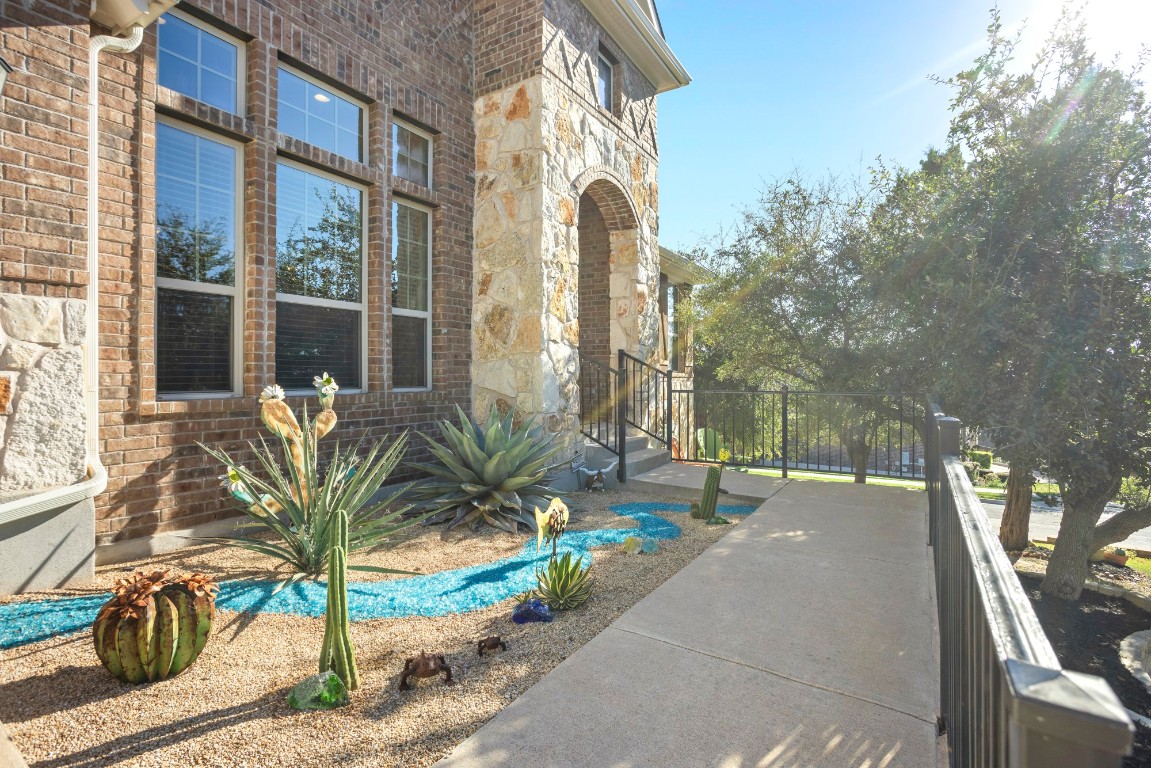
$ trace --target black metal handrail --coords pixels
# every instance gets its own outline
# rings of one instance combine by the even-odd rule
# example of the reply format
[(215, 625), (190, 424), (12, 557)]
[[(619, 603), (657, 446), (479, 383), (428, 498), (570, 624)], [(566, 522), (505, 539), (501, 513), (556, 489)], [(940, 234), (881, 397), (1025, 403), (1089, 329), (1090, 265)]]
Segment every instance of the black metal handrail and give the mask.
[(1042, 768), (1049, 766), (1119, 766), (1131, 749), (1133, 727), (1116, 695), (1100, 677), (1063, 670), (987, 518), (958, 456), (960, 423), (930, 405), (926, 408), (927, 480), (929, 507), (929, 535), (933, 548), (940, 640), (941, 727), (946, 730), (951, 766)]
[(679, 440), (681, 461), (720, 462), (719, 451), (724, 450), (729, 465), (778, 468), (786, 478), (789, 470), (835, 473), (864, 470), (867, 475), (924, 479), (923, 442), (923, 407), (921, 395), (893, 392), (816, 392), (790, 389), (785, 386), (778, 390), (672, 390), (675, 418), (671, 431)]
[(579, 360), (580, 426), (583, 435), (612, 452), (619, 455), (619, 438), (617, 426), (617, 417), (616, 396), (619, 371), (597, 360), (580, 354)]
[(621, 374), (621, 387), (626, 405), (624, 422), (671, 450), (671, 411), (672, 372), (662, 370), (620, 349), (618, 353), (618, 367)]

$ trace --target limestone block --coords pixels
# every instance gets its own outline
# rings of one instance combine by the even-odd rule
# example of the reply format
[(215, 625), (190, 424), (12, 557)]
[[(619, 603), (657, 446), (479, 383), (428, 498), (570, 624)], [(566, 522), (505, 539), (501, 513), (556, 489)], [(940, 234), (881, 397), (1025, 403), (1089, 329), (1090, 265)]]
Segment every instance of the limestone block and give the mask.
[(513, 398), (517, 395), (516, 380), (516, 373), (514, 367), (505, 361), (493, 361), (477, 364), (475, 368), (476, 386)]
[(506, 344), (509, 340), (515, 315), (512, 309), (502, 304), (494, 304), (488, 311), (483, 321), (485, 331), (502, 344)]
[(70, 345), (80, 345), (84, 343), (86, 332), (86, 302), (82, 300), (68, 300), (64, 306), (64, 341)]
[(14, 339), (41, 344), (58, 345), (63, 341), (63, 302), (56, 299), (3, 294), (0, 298), (0, 320), (6, 333)]
[(478, 206), (475, 218), (475, 242), (477, 247), (482, 249), (492, 245), (505, 233), (507, 222), (505, 217), (494, 200), (489, 199)]
[[(525, 243), (525, 239), (516, 234), (502, 237), (486, 245), (480, 245), (477, 238), (477, 247), (482, 249), (479, 255), (479, 268), (495, 272), (522, 266), (526, 258), (527, 250)], [(494, 209), (494, 205), (490, 207)]]
[(85, 415), (81, 352), (74, 349), (55, 349), (47, 351), (33, 370), (25, 375), (18, 408), (10, 419), (7, 442), (0, 482), (0, 490), (33, 490), (68, 485), (81, 480), (85, 474)]
[(12, 340), (0, 357), (0, 368), (18, 371), (23, 371), (32, 368), (39, 357), (46, 349), (42, 346)]
[(507, 108), (504, 113), (505, 119), (510, 122), (524, 119), (530, 115), (532, 110), (531, 100), (529, 97), (526, 85), (521, 84), (514, 93)]
[(499, 148), (501, 152), (511, 153), (527, 149), (530, 145), (528, 132), (523, 123), (513, 123), (505, 124), (499, 132), (500, 141)]

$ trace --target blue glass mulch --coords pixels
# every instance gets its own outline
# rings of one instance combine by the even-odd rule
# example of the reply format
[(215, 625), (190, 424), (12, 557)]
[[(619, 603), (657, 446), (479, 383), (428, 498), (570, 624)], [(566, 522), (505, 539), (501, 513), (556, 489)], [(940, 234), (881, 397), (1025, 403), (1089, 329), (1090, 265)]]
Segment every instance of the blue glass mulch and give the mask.
[[(426, 616), (431, 617), (479, 610), (535, 587), (537, 569), (550, 555), (550, 549), (537, 552), (534, 537), (514, 556), (479, 565), (437, 573), (387, 581), (349, 583), (349, 603), (351, 620)], [(0, 606), (0, 648), (10, 648), (87, 629), (110, 594), (104, 594), (15, 603)], [(277, 580), (237, 580), (222, 582), (216, 606), (224, 611), (277, 613), (316, 617), (323, 616), (326, 605), (326, 583), (318, 581), (302, 581), (273, 594)], [(666, 540), (680, 537), (680, 527), (654, 514), (658, 511), (687, 512), (690, 505), (642, 502), (610, 506), (615, 514), (636, 520), (638, 528), (570, 530), (560, 539), (559, 553), (571, 552), (591, 563), (591, 548), (621, 543), (629, 536)], [(721, 505), (716, 512), (722, 515), (747, 515), (756, 508), (748, 505)]]

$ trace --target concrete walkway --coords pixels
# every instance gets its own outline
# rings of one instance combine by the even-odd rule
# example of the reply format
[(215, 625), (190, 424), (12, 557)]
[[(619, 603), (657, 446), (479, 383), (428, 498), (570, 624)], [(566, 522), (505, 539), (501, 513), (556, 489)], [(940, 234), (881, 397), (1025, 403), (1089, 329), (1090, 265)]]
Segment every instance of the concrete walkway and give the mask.
[[(571, 656), (436, 765), (445, 768), (780, 768), (796, 766), (930, 767), (938, 765), (935, 732), (938, 672), (924, 493), (899, 489), (761, 478), (728, 471), (721, 484), (731, 492), (723, 501), (754, 498), (767, 500), (731, 532)], [(633, 479), (630, 489), (655, 481), (663, 494), (702, 486), (703, 469), (676, 465)]]

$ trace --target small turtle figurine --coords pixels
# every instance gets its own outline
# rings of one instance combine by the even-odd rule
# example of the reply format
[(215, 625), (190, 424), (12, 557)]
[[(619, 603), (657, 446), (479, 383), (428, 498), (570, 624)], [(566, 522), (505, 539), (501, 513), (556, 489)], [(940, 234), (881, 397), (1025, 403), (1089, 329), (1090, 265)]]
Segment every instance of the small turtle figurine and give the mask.
[(503, 651), (507, 651), (507, 645), (498, 634), (486, 638), (478, 642), (478, 655), (482, 656), (485, 650), (494, 652), (498, 648)]
[(408, 683), (408, 677), (424, 678), (433, 677), (441, 672), (446, 672), (445, 685), (454, 685), (451, 669), (447, 664), (443, 654), (431, 654), (424, 652), (416, 656), (407, 658), (400, 679), (399, 691), (409, 691), (411, 687)]

